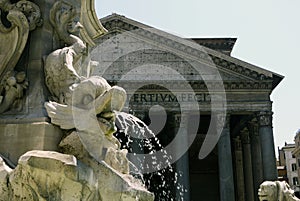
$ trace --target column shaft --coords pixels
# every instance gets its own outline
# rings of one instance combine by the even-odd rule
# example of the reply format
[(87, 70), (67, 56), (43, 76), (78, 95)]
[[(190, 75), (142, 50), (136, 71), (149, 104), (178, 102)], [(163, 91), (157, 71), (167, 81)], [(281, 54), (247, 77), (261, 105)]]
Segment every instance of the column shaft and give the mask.
[[(178, 175), (178, 185), (179, 185), (176, 189), (176, 200), (181, 201), (189, 201), (190, 199), (190, 190), (189, 169), (189, 155), (187, 150), (182, 157), (176, 162), (176, 171)], [(177, 133), (177, 135), (181, 135), (180, 139), (180, 144), (177, 145), (178, 150), (174, 150), (180, 152), (182, 148), (179, 147), (188, 147), (188, 114), (183, 113), (180, 115), (175, 115), (175, 119), (176, 125), (180, 125), (184, 128), (181, 133), (179, 133), (179, 129), (174, 129)]]
[(248, 129), (244, 129), (241, 133), (243, 150), (243, 157), (244, 161), (243, 165), (245, 174), (244, 173), (245, 185), (245, 195), (246, 201), (253, 201), (254, 199), (254, 190), (252, 168), (251, 149), (249, 134)]
[(255, 201), (259, 201), (257, 193), (260, 185), (263, 181), (263, 169), (261, 151), (260, 140), (258, 132), (258, 127), (257, 123), (253, 122), (250, 122), (248, 128), (249, 126), (250, 135), (251, 151), (252, 163), (253, 181), (254, 185)]
[(226, 124), (225, 125), (221, 134), (221, 136), (218, 143), (218, 152), (219, 170), (219, 174), (220, 196), (220, 200), (223, 201), (235, 201), (234, 182), (233, 176), (232, 157), (231, 147), (230, 132), (229, 117), (227, 116)]
[(272, 124), (272, 112), (261, 112), (258, 117), (259, 117), (259, 124), (260, 122), (259, 130), (259, 134), (261, 142), (261, 148), (262, 154), (263, 166), (264, 180), (277, 180), (278, 176), (277, 175), (276, 161), (274, 143), (273, 133)]
[(234, 139), (234, 143), (235, 161), (235, 169), (236, 187), (237, 187), (236, 192), (236, 196), (238, 201), (245, 201), (245, 186), (244, 177), (243, 162), (243, 158), (242, 145), (241, 140), (239, 135), (238, 137)]

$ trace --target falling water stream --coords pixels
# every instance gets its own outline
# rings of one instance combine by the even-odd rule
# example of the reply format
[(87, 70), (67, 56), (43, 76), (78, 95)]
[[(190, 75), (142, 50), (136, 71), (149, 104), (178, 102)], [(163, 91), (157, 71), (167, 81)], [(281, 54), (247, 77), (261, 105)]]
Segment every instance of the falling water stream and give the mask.
[[(183, 175), (175, 171), (175, 166), (170, 162), (172, 156), (167, 153), (160, 141), (148, 127), (146, 124), (136, 117), (130, 114), (121, 112), (116, 112), (116, 123), (118, 130), (115, 135), (121, 143), (121, 149), (127, 149), (129, 154), (128, 158), (134, 165), (131, 169), (131, 174), (140, 178), (142, 177), (147, 188), (155, 194), (155, 200), (163, 201), (182, 200), (183, 195), (186, 190), (183, 185), (179, 184), (180, 179)], [(163, 161), (155, 157), (154, 153), (158, 151), (163, 151)], [(164, 165), (165, 167), (158, 171), (150, 172), (144, 170), (155, 169), (160, 165)], [(152, 160), (145, 159), (144, 155), (153, 155)]]

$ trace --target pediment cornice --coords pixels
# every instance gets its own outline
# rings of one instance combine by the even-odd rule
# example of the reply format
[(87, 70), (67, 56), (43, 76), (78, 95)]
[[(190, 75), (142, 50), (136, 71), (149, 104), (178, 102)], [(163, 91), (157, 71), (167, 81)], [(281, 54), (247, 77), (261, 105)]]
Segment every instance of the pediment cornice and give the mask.
[[(176, 36), (169, 34), (160, 30), (155, 29), (151, 27), (117, 14), (113, 14), (102, 19), (101, 20), (102, 24), (110, 33), (115, 32), (123, 33), (121, 32), (132, 32), (142, 38), (148, 41), (152, 41), (156, 44), (166, 47), (177, 53), (189, 56), (195, 58), (200, 61), (205, 63), (209, 63), (213, 62), (216, 67), (223, 71), (238, 75), (238, 76), (246, 78), (250, 83), (267, 82), (267, 86), (271, 89), (275, 88), (279, 82), (283, 79), (283, 76), (276, 74), (272, 72), (240, 60), (205, 47), (185, 39), (180, 38)], [(249, 86), (249, 84), (244, 83), (243, 85)], [(263, 86), (258, 88), (265, 88), (263, 83)], [(175, 39), (178, 38), (179, 40)]]

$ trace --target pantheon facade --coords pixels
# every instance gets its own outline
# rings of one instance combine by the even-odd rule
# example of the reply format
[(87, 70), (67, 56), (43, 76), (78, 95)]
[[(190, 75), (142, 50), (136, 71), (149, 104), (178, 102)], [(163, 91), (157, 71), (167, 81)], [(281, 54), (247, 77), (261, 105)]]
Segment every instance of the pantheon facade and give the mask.
[(175, 171), (180, 174), (179, 183), (186, 189), (181, 194), (177, 192), (176, 187), (172, 190), (175, 197), (185, 201), (191, 200), (230, 201), (249, 201), (258, 200), (257, 191), (260, 184), (265, 180), (277, 180), (277, 174), (272, 125), (272, 103), (270, 96), (275, 87), (281, 82), (283, 76), (233, 57), (230, 55), (237, 38), (184, 38), (173, 35), (120, 15), (113, 14), (100, 20), (109, 33), (97, 40), (97, 47), (91, 52), (93, 60), (98, 61), (99, 65), (89, 71), (96, 75), (100, 75), (107, 79), (112, 85), (118, 85), (124, 87), (128, 94), (128, 100), (125, 106), (126, 110), (137, 116), (149, 125), (164, 146), (170, 148), (169, 152), (174, 160)]

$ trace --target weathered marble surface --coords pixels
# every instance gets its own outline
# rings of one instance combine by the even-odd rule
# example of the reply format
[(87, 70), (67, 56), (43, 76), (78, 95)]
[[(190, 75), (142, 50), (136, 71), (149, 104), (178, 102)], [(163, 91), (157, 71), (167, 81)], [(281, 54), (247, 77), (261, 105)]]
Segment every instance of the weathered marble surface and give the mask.
[(62, 131), (57, 127), (49, 123), (43, 122), (38, 122), (34, 123), (12, 123), (0, 124), (0, 142), (1, 154), (8, 158), (15, 164), (17, 164), (19, 157), (28, 151), (33, 149), (42, 150), (48, 150), (57, 151), (58, 149), (57, 145), (58, 145), (62, 137)]
[[(109, 85), (106, 80), (98, 76), (89, 76), (93, 67), (96, 63), (88, 59), (89, 48), (95, 45), (93, 40), (106, 32), (95, 15), (93, 0), (80, 0), (38, 1), (37, 5), (29, 1), (23, 0), (19, 1), (15, 4), (11, 4), (9, 0), (0, 0), (0, 10), (8, 12), (7, 20), (12, 22), (11, 30), (1, 24), (5, 16), (1, 15), (0, 28), (0, 47), (4, 47), (9, 39), (17, 39), (17, 45), (12, 47), (13, 52), (9, 55), (4, 55), (5, 51), (0, 50), (0, 61), (8, 57), (8, 63), (1, 64), (7, 66), (13, 55), (18, 56), (13, 59), (16, 65), (21, 55), (20, 68), (29, 73), (29, 88), (25, 73), (13, 71), (14, 64), (7, 69), (0, 67), (0, 113), (6, 112), (14, 106), (28, 106), (22, 110), (20, 121), (12, 112), (13, 118), (1, 119), (4, 123), (0, 128), (6, 146), (1, 148), (1, 152), (6, 160), (14, 159), (13, 164), (18, 164), (14, 170), (10, 169), (4, 162), (0, 160), (0, 200), (55, 200), (59, 201), (76, 200), (122, 200), (126, 201), (143, 200), (154, 200), (154, 195), (146, 190), (142, 181), (130, 175), (130, 163), (127, 158), (127, 150), (121, 150), (119, 141), (112, 135), (116, 131), (115, 120), (115, 111), (122, 111), (126, 98), (126, 91), (119, 87)], [(44, 19), (44, 25), (34, 33), (27, 44), (29, 30), (33, 30), (40, 20), (41, 15)], [(56, 146), (61, 139), (63, 133), (65, 138), (61, 142), (61, 153), (56, 152)], [(16, 23), (18, 29), (14, 30), (15, 26), (12, 16), (18, 17)], [(9, 31), (15, 31), (10, 35), (2, 34)], [(45, 122), (49, 116), (52, 124)], [(45, 70), (45, 81), (42, 74), (41, 70)], [(29, 150), (23, 155), (16, 162), (17, 157)], [(25, 122), (30, 115), (32, 121)], [(35, 120), (36, 113), (41, 113), (43, 120), (39, 114)], [(50, 151), (29, 151), (37, 149)], [(30, 91), (24, 93), (27, 86)], [(23, 95), (27, 100), (22, 101)], [(27, 52), (22, 53), (25, 47)], [(49, 91), (44, 91), (46, 86)], [(20, 144), (20, 149), (15, 148)]]
[(60, 142), (59, 146), (62, 153), (73, 155), (79, 160), (87, 164), (90, 164), (95, 163), (96, 160), (100, 158), (102, 159), (100, 162), (104, 161), (111, 167), (117, 171), (123, 174), (129, 174), (129, 162), (127, 158), (126, 159), (127, 150), (121, 150), (110, 147), (106, 148), (104, 153), (95, 160), (95, 158), (87, 151), (86, 146), (83, 145), (79, 136), (77, 132), (75, 131), (74, 131), (66, 137)]
[[(29, 1), (23, 0), (13, 4), (8, 0), (2, 0), (0, 3), (0, 14), (1, 18), (0, 23), (0, 114), (14, 108), (19, 112), (22, 108), (22, 100), (24, 96), (24, 92), (28, 85), (26, 78), (25, 72), (15, 72), (14, 69), (20, 58), (25, 48), (28, 39), (29, 31), (31, 31), (42, 24), (40, 8), (34, 3)], [(2, 18), (5, 22), (3, 24)]]
[[(7, 22), (4, 24), (1, 19), (0, 24), (0, 79), (2, 79), (5, 73), (13, 70), (19, 59), (26, 45), (30, 29), (33, 30), (42, 23), (41, 14), (39, 7), (34, 3), (29, 1), (23, 0), (13, 4), (8, 0), (0, 0), (0, 8), (1, 10), (0, 15), (2, 19), (6, 18)], [(9, 24), (11, 26), (6, 26)], [(4, 13), (7, 12), (7, 15)]]
[(297, 198), (294, 194), (294, 192), (290, 187), (285, 181), (264, 181), (260, 186), (259, 191), (258, 189), (258, 194), (260, 201), (299, 201), (300, 199)]
[(74, 201), (79, 200), (87, 201), (108, 200), (131, 201), (141, 200), (142, 201), (151, 201), (154, 199), (153, 194), (149, 193), (138, 180), (128, 175), (124, 175), (117, 172), (105, 163), (99, 163), (91, 160), (89, 165), (84, 164), (73, 156), (56, 152), (44, 151), (30, 151), (23, 155), (19, 160), (18, 166), (12, 171), (0, 158), (0, 200), (29, 200), (38, 201), (47, 200), (66, 201), (70, 200)]

